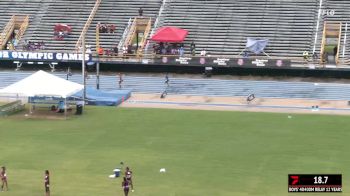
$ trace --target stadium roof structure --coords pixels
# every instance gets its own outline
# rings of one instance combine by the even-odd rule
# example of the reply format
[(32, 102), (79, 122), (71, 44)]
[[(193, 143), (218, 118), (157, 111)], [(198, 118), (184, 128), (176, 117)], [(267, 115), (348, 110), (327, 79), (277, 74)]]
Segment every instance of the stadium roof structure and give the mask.
[(19, 96), (30, 97), (38, 96), (47, 97), (55, 97), (66, 98), (82, 90), (84, 87), (83, 85), (66, 80), (48, 73), (41, 70), (27, 77), (0, 90), (0, 95), (11, 95), (15, 94)]
[(188, 35), (188, 31), (184, 29), (178, 28), (177, 27), (165, 26), (166, 27), (162, 27), (159, 29), (157, 31), (151, 38), (152, 41), (161, 42), (166, 42), (179, 43), (183, 42), (187, 35)]

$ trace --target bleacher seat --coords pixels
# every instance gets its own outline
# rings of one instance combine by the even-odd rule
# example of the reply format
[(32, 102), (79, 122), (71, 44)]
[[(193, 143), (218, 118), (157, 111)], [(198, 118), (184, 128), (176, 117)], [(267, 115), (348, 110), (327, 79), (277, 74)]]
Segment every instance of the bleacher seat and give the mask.
[[(320, 0), (239, 0), (235, 1), (229, 0), (213, 0), (209, 1), (195, 0), (168, 0), (159, 21), (158, 27), (165, 26), (175, 26), (189, 30), (189, 34), (185, 42), (186, 53), (190, 53), (189, 46), (192, 41), (196, 43), (197, 55), (202, 49), (206, 49), (207, 53), (213, 55), (238, 55), (245, 47), (247, 37), (265, 38), (270, 40), (265, 52), (271, 56), (286, 57), (301, 57), (303, 51), (312, 51), (314, 44), (318, 14)], [(47, 51), (56, 51), (60, 50), (73, 51), (76, 43), (95, 3), (95, 0), (77, 0), (73, 1), (63, 0), (1, 0), (0, 5), (2, 12), (0, 19), (0, 26), (2, 30), (13, 14), (30, 14), (30, 24), (20, 43), (23, 45), (24, 40), (45, 41)], [(138, 9), (142, 6), (144, 16), (156, 19), (163, 0), (134, 1), (126, 0), (103, 0), (96, 14), (86, 35), (86, 44), (92, 46), (92, 50), (95, 51), (95, 27), (98, 22), (116, 25), (116, 33), (100, 34), (100, 46), (110, 49), (119, 44), (129, 19), (138, 15)], [(317, 34), (318, 36), (316, 50), (319, 54), (324, 21), (338, 21), (343, 23), (341, 47), (345, 36), (345, 23), (350, 21), (350, 1), (338, 0), (323, 0), (323, 9), (335, 10), (335, 16), (322, 16)], [(63, 23), (72, 26), (72, 33), (69, 37), (61, 41), (53, 39), (53, 29), (56, 23)], [(350, 56), (350, 47), (348, 43), (345, 52), (345, 56)]]

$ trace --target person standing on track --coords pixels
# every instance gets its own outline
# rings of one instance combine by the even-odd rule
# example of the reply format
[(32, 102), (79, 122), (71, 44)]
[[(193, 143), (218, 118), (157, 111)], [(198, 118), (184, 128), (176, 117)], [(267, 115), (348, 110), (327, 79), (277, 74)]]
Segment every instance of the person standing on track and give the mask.
[(6, 187), (7, 192), (8, 190), (8, 184), (6, 170), (5, 166), (3, 166), (1, 171), (0, 173), (0, 177), (2, 182), (1, 189), (2, 191), (6, 190), (3, 188)]
[(118, 81), (119, 85), (120, 90), (122, 88), (122, 84), (124, 80), (123, 81), (123, 77), (122, 73), (120, 73), (118, 74), (119, 78), (119, 83)]
[(166, 73), (165, 78), (165, 85), (166, 83), (168, 87), (169, 85), (169, 78), (168, 73)]
[(45, 188), (45, 194), (46, 196), (50, 196), (50, 182), (49, 171), (47, 170), (45, 170), (44, 184)]

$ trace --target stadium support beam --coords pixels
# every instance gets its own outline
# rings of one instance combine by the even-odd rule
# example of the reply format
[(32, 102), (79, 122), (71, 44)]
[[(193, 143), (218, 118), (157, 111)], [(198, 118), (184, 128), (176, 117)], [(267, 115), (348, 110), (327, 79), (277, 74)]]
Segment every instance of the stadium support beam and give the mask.
[(345, 54), (346, 44), (347, 39), (346, 41), (347, 38), (348, 24), (347, 22), (345, 25), (345, 31), (343, 43), (342, 56), (342, 58), (345, 58)]
[(319, 8), (318, 12), (318, 16), (315, 32), (315, 37), (313, 49), (313, 53), (315, 53), (316, 49), (316, 46), (318, 37), (318, 33), (320, 21), (322, 10), (322, 6), (323, 0), (320, 0)]

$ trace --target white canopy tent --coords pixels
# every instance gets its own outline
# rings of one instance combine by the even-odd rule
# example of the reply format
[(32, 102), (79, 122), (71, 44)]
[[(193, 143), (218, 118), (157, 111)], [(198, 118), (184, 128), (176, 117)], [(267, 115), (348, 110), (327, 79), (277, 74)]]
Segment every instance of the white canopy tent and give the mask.
[(14, 95), (18, 97), (51, 97), (64, 98), (66, 106), (66, 98), (82, 90), (84, 87), (83, 85), (69, 81), (64, 79), (40, 70), (33, 74), (23, 79), (0, 90), (0, 96), (12, 96)]
[(83, 85), (66, 80), (48, 73), (40, 70), (33, 74), (19, 81), (4, 88), (5, 89), (0, 89), (0, 95), (11, 95), (15, 94), (19, 96), (29, 97), (38, 96), (48, 96), (55, 97), (66, 98), (80, 91), (84, 88)]

